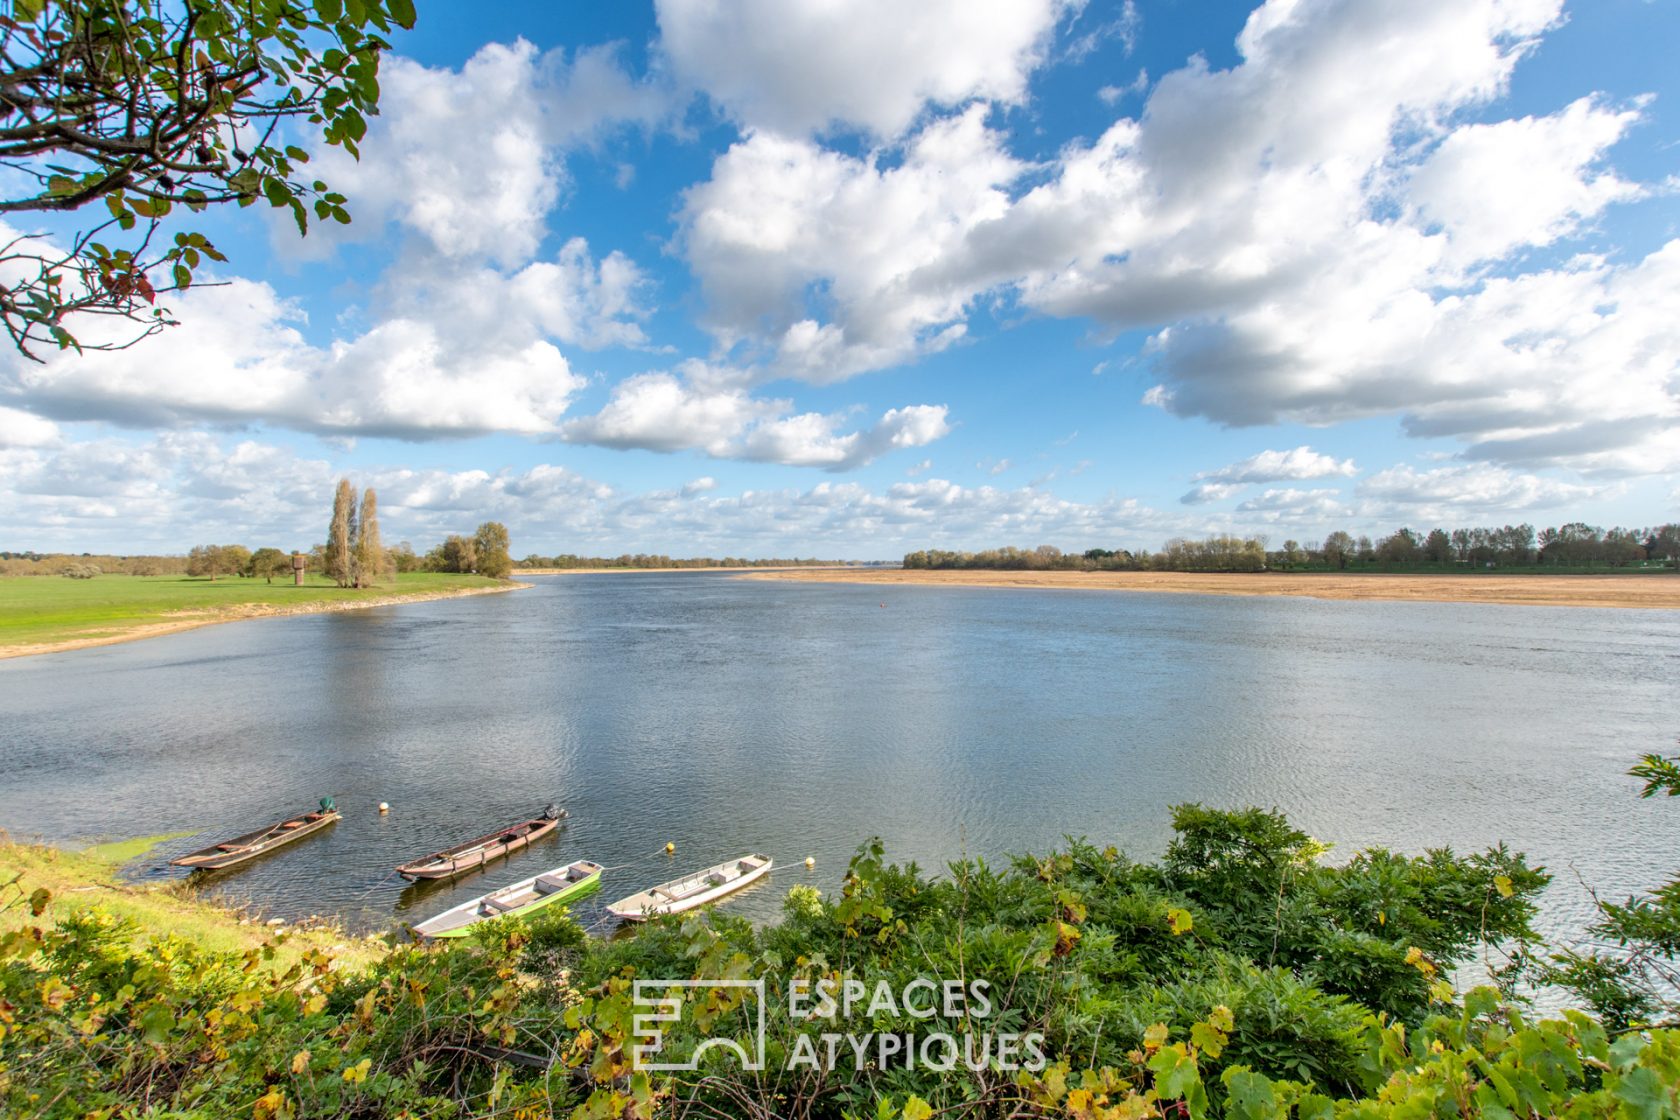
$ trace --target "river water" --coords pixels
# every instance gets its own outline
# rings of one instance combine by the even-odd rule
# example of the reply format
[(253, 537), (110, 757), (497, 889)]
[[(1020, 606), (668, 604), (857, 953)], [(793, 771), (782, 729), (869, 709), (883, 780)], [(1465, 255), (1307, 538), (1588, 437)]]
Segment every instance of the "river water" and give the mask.
[[(608, 866), (603, 890), (579, 915), (599, 928), (600, 904), (678, 874), (754, 850), (777, 860), (771, 880), (730, 905), (753, 918), (772, 918), (787, 887), (804, 881), (834, 891), (857, 844), (879, 834), (891, 857), (937, 868), (953, 858), (1044, 851), (1071, 834), (1151, 859), (1165, 847), (1173, 802), (1276, 807), (1345, 856), (1362, 846), (1476, 848), (1504, 841), (1555, 871), (1545, 924), (1567, 934), (1587, 920), (1585, 882), (1613, 895), (1656, 885), (1679, 863), (1680, 804), (1640, 800), (1626, 769), (1643, 752), (1672, 750), (1680, 725), (1680, 612), (1326, 601), (1113, 592), (882, 587), (743, 581), (721, 573), (614, 573), (532, 578), (533, 588), (509, 594), (233, 624), (102, 649), (0, 662), (0, 823), (17, 837), (63, 841), (204, 830), (160, 848), (133, 873), (165, 877), (167, 858), (335, 797), (345, 818), (329, 830), (212, 883), (213, 891), (282, 918), (335, 913), (359, 930), (418, 920), (477, 893), (582, 857)], [(551, 799), (571, 812), (559, 836), (449, 887), (405, 890), (393, 865), (539, 811)]]

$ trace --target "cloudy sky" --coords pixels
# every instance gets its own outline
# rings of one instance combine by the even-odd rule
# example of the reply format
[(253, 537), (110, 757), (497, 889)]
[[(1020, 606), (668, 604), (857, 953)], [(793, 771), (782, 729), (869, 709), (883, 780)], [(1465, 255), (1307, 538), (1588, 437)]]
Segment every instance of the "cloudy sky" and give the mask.
[(387, 539), (425, 544), (494, 516), (511, 526), (516, 551), (891, 557), (925, 546), (1157, 546), (1165, 537), (1234, 530), (1314, 542), (1328, 532), (1528, 521), (1640, 525), (1680, 518), (1680, 73), (1680, 6), (1669, 0), (1268, 0), (916, 0), (677, 0), (585, 6), (528, 0), (469, 5), (426, 1), (382, 71), (383, 105), (358, 162), (319, 150), (311, 167), (349, 197), (354, 223), (297, 236), (289, 215), (252, 208), (198, 221), (230, 258), (211, 286), (171, 300), (181, 326), (124, 353), (0, 360), (0, 548), (178, 551), (204, 540), (303, 548), (323, 536), (335, 477), (378, 487)]

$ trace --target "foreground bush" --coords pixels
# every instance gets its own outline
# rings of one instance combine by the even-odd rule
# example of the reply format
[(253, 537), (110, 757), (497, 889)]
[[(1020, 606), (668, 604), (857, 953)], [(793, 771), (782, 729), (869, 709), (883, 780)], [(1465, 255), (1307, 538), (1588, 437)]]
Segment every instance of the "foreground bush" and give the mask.
[[(139, 931), (98, 911), (54, 921), (52, 898), (18, 883), (0, 902), (27, 920), (0, 940), (0, 1113), (9, 1117), (250, 1116), (259, 1120), (335, 1116), (731, 1116), (924, 1120), (936, 1116), (1143, 1120), (1588, 1116), (1636, 1120), (1680, 1116), (1680, 1033), (1658, 1030), (1609, 1031), (1581, 1012), (1536, 1022), (1523, 1010), (1507, 960), (1532, 959), (1534, 900), (1548, 876), (1503, 848), (1472, 856), (1367, 852), (1337, 868), (1318, 862), (1325, 848), (1271, 812), (1176, 809), (1176, 837), (1161, 864), (1143, 864), (1081, 842), (1044, 858), (958, 863), (937, 879), (888, 863), (878, 843), (859, 850), (837, 898), (794, 887), (780, 923), (762, 930), (725, 913), (652, 923), (627, 940), (588, 940), (567, 916), (495, 923), (467, 944), (432, 951), (396, 944), (371, 966), (345, 968), (316, 948), (284, 968), (276, 944), (245, 953), (211, 953), (168, 931)], [(766, 1069), (747, 1073), (719, 1047), (705, 1051), (695, 1072), (651, 1073), (633, 1068), (636, 981), (763, 980)], [(713, 1036), (753, 1045), (755, 998), (733, 987), (689, 998), (661, 1041), (660, 1060), (682, 1060)], [(916, 1053), (932, 1029), (948, 1030), (993, 1059), (943, 1070), (881, 1054)], [(889, 994), (825, 1020), (791, 997), (827, 983)], [(931, 1020), (898, 995), (945, 980), (986, 996)], [(1477, 957), (1500, 985), (1457, 996), (1446, 977)], [(1042, 1062), (999, 1062), (992, 1044), (1005, 1035), (1036, 1038)], [(869, 1036), (865, 1052), (805, 1063), (834, 1031)]]

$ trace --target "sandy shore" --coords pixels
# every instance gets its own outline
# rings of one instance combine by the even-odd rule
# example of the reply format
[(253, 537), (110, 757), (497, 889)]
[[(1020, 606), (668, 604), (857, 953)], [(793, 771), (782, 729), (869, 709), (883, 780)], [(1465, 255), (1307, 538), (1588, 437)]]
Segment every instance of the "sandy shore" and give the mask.
[(270, 617), (365, 609), (399, 604), (486, 594), (498, 594), (530, 586), (512, 581), (507, 586), (467, 588), (399, 594), (347, 601), (287, 605), (245, 604), (208, 611), (187, 611), (172, 615), (161, 621), (133, 624), (119, 632), (50, 642), (0, 645), (0, 659), (64, 652), (158, 637), (206, 626)]
[(1223, 573), (923, 570), (879, 570), (789, 570), (746, 574), (736, 578), (820, 582), (839, 582), (886, 586), (916, 585), (949, 587), (1073, 589), (1248, 596), (1294, 596), (1338, 600), (1426, 601), (1522, 605), (1680, 609), (1680, 575), (1673, 573), (1562, 576), (1477, 574), (1447, 575), (1306, 573)]

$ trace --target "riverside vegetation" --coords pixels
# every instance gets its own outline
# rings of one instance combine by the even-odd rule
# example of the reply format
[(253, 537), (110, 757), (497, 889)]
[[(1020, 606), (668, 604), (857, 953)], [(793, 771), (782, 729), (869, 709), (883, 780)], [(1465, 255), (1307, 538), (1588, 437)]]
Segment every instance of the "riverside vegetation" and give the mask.
[[(631, 939), (592, 940), (567, 916), (494, 922), (466, 945), (429, 950), (390, 939), (370, 960), (322, 945), (317, 934), (271, 934), (259, 944), (211, 944), (199, 929), (215, 920), (161, 922), (82, 901), (25, 865), (0, 907), (0, 1111), (13, 1117), (250, 1116), (258, 1120), (330, 1116), (786, 1117), (928, 1120), (932, 1117), (1065, 1117), (1071, 1120), (1411, 1120), (1428, 1117), (1594, 1117), (1653, 1120), (1680, 1115), (1680, 1049), (1669, 969), (1680, 943), (1680, 885), (1605, 910), (1598, 950), (1546, 951), (1531, 925), (1548, 873), (1502, 847), (1470, 856), (1365, 851), (1336, 867), (1321, 861), (1326, 848), (1273, 812), (1176, 807), (1174, 841), (1153, 865), (1078, 841), (1044, 857), (956, 863), (940, 878), (889, 863), (877, 842), (859, 849), (835, 898), (802, 886), (788, 891), (781, 923), (760, 929), (722, 912), (652, 922)], [(849, 978), (898, 992), (922, 976), (990, 982), (991, 1015), (971, 1030), (1043, 1033), (1047, 1064), (1034, 1072), (957, 1065), (950, 1073), (894, 1062), (783, 1070), (803, 1036), (830, 1030), (913, 1035), (927, 1024), (894, 1006), (831, 1024), (797, 1018), (783, 998), (791, 981)], [(714, 1047), (694, 1073), (648, 1074), (630, 1066), (634, 980), (764, 978), (768, 995), (766, 1071), (748, 1074)], [(739, 995), (690, 1000), (659, 1057), (680, 1059), (707, 1036), (751, 1037)], [(1563, 984), (1589, 1008), (1546, 1019), (1527, 1010), (1521, 992), (1534, 982)], [(1640, 765), (1648, 793), (1680, 793), (1680, 767), (1655, 755)], [(1447, 976), (1479, 957), (1492, 985), (1457, 994)], [(0, 863), (15, 867), (30, 850), (0, 848)]]
[(1049, 544), (1032, 549), (1005, 547), (972, 552), (929, 549), (905, 554), (902, 567), (911, 570), (1133, 571), (1218, 572), (1298, 571), (1385, 572), (1523, 571), (1582, 572), (1680, 568), (1680, 522), (1639, 529), (1603, 528), (1577, 522), (1538, 531), (1530, 524), (1434, 530), (1424, 534), (1404, 527), (1377, 541), (1342, 531), (1330, 532), (1320, 547), (1286, 539), (1281, 549), (1269, 550), (1267, 537), (1214, 536), (1200, 541), (1174, 537), (1158, 551), (1094, 548), (1069, 554)]
[(471, 575), (419, 572), (387, 576), (384, 587), (341, 588), (328, 577), (312, 573), (301, 587), (292, 585), (289, 569), (283, 581), (271, 584), (259, 579), (222, 579), (104, 575), (88, 579), (0, 579), (0, 650), (20, 651), (72, 642), (85, 644), (267, 614), (305, 612), (508, 588), (507, 582)]

